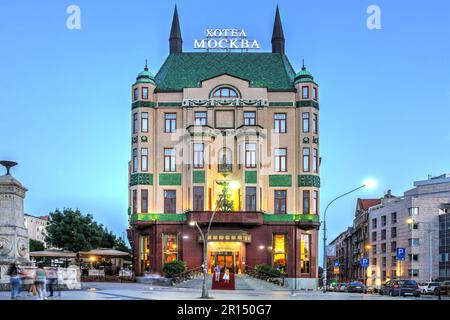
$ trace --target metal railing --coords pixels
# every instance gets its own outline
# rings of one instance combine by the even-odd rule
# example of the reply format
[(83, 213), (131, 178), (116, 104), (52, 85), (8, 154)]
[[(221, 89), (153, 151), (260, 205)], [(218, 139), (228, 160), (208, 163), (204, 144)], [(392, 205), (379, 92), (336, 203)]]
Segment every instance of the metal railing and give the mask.
[(245, 265), (244, 273), (255, 278), (262, 280), (284, 287), (286, 283), (285, 278), (288, 276), (285, 274), (276, 274), (269, 272), (257, 269), (247, 265), (246, 267)]
[(187, 270), (177, 274), (168, 277), (172, 279), (172, 285), (179, 284), (186, 281), (191, 280), (192, 280), (203, 275), (203, 270), (202, 266), (198, 266), (198, 267)]

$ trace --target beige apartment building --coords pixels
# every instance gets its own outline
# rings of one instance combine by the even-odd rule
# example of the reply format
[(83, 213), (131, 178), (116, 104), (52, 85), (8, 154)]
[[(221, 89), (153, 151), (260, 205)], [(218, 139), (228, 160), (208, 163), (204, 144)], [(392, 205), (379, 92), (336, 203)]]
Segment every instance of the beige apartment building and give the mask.
[[(304, 66), (296, 73), (284, 52), (285, 41), (279, 13), (277, 8), (272, 39), (272, 52), (183, 52), (178, 14), (175, 8), (170, 38), (170, 54), (155, 76), (145, 67), (132, 86), (131, 160), (129, 164), (129, 236), (134, 252), (136, 273), (161, 272), (163, 264), (174, 260), (184, 260), (190, 268), (201, 265), (202, 246), (197, 229), (188, 225), (191, 220), (205, 228), (215, 210), (211, 234), (208, 238), (208, 267), (219, 264), (241, 274), (248, 268), (263, 263), (279, 268), (292, 278), (318, 280), (317, 262), (320, 188), (319, 167), (319, 88), (312, 75)], [(220, 207), (219, 199), (225, 193), (230, 201), (228, 208)]]

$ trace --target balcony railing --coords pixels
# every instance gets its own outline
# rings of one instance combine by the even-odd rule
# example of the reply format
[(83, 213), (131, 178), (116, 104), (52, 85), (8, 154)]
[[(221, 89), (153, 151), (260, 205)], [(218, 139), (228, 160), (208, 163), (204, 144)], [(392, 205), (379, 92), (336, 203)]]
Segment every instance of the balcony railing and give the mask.
[(218, 167), (218, 172), (232, 172), (232, 164), (219, 164)]
[[(217, 212), (214, 214), (213, 223), (220, 223), (225, 224), (229, 223), (247, 225), (263, 225), (263, 216), (262, 212), (253, 212), (237, 211), (232, 212)], [(210, 220), (213, 213), (212, 211), (192, 211), (187, 213), (187, 217), (189, 221), (195, 221), (199, 224), (208, 224)]]

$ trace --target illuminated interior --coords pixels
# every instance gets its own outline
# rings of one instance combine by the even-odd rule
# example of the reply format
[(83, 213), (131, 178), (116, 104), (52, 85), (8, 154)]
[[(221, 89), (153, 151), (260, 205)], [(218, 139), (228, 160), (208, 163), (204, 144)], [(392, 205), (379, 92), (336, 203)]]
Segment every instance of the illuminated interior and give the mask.
[(223, 273), (226, 267), (230, 272), (235, 273), (242, 273), (245, 266), (245, 247), (242, 242), (224, 241), (209, 241), (207, 247), (207, 253), (208, 273), (212, 273), (215, 266), (219, 265)]

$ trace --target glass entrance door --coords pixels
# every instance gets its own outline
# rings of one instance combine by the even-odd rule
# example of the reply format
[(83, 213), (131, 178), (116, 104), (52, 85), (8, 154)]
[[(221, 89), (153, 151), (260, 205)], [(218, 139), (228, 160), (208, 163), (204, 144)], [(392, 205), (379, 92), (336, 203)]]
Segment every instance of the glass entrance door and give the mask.
[(229, 269), (231, 273), (235, 273), (235, 260), (234, 253), (232, 252), (212, 252), (211, 254), (214, 258), (214, 263), (220, 267), (222, 272), (224, 272), (226, 267)]

